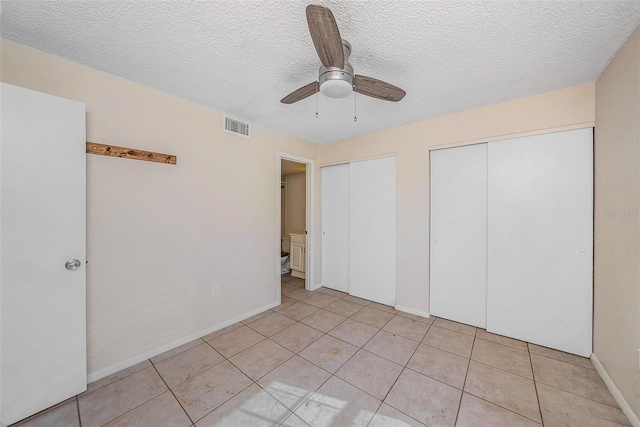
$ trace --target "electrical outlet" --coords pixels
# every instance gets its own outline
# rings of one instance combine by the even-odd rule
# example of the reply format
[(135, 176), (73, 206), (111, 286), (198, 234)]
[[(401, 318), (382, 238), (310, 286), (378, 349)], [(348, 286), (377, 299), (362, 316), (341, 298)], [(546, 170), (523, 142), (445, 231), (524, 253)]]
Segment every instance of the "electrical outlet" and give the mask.
[(211, 288), (211, 295), (212, 297), (220, 295), (219, 294), (220, 288), (219, 284), (213, 284)]

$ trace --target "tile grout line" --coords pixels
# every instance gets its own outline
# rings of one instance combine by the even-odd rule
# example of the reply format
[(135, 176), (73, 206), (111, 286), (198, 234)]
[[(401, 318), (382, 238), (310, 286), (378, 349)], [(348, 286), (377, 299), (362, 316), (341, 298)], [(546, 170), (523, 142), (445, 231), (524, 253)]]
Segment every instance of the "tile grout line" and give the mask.
[[(193, 425), (195, 425), (195, 422), (188, 413), (185, 409), (182, 404), (173, 391), (168, 385), (165, 380), (157, 369), (154, 363), (149, 359), (150, 362), (154, 369), (165, 385), (174, 398)], [(219, 364), (217, 364), (213, 366), (217, 366)]]
[(76, 394), (75, 399), (76, 405), (76, 409), (78, 416), (79, 427), (82, 427), (82, 421), (80, 413), (79, 404), (78, 394), (77, 396)]
[[(529, 358), (532, 375), (536, 398), (538, 406), (539, 413), (542, 426), (544, 426), (544, 420), (541, 408), (539, 393), (537, 389), (537, 382), (535, 378), (535, 373), (532, 360), (530, 351), (527, 352)], [(527, 348), (529, 351), (529, 346), (527, 343)]]
[(469, 356), (467, 367), (465, 374), (465, 376), (462, 387), (461, 395), (454, 423), (454, 425), (457, 424), (458, 419), (459, 417), (461, 406), (463, 395), (464, 397), (466, 383), (470, 368), (470, 363), (472, 359), (471, 359), (475, 345), (476, 336), (474, 334), (474, 338), (473, 342)]
[[(621, 411), (621, 407), (615, 407), (603, 402), (581, 395), (575, 393), (570, 391), (565, 390), (549, 384), (540, 381), (540, 384), (572, 395), (589, 401), (592, 402), (603, 405), (616, 410)], [(535, 381), (537, 385), (537, 383), (539, 381)]]

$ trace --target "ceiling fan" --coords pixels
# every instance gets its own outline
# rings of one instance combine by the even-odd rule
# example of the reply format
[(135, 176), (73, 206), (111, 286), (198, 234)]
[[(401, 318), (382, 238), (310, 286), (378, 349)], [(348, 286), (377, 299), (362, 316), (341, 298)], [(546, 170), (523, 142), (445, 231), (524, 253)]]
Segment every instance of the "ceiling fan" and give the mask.
[(306, 13), (309, 30), (316, 50), (322, 65), (319, 70), (318, 80), (299, 88), (283, 98), (281, 102), (285, 104), (292, 104), (319, 92), (331, 98), (341, 98), (349, 95), (352, 91), (378, 99), (396, 102), (402, 100), (406, 92), (398, 87), (383, 81), (373, 78), (355, 74), (352, 65), (348, 62), (351, 52), (351, 45), (341, 38), (335, 19), (331, 10), (325, 7), (316, 5), (309, 5), (306, 9)]

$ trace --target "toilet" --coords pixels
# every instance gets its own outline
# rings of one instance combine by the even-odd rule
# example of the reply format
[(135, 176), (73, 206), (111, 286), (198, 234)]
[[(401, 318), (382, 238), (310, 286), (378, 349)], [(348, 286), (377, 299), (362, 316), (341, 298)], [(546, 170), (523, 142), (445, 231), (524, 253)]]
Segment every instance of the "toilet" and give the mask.
[(289, 253), (283, 252), (281, 252), (281, 258), (280, 262), (281, 270), (281, 274), (286, 274), (290, 272), (290, 257)]

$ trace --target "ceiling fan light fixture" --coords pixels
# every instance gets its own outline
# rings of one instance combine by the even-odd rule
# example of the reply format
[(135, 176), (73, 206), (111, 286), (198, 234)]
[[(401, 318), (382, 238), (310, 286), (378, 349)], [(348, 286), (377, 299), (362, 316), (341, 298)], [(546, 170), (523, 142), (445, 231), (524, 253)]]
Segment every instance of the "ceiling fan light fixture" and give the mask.
[(343, 80), (334, 79), (330, 80), (326, 80), (320, 87), (320, 92), (324, 95), (331, 98), (343, 98), (349, 95), (353, 91), (352, 85), (350, 82)]

